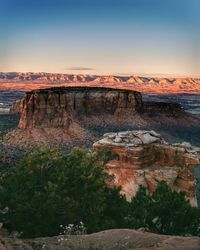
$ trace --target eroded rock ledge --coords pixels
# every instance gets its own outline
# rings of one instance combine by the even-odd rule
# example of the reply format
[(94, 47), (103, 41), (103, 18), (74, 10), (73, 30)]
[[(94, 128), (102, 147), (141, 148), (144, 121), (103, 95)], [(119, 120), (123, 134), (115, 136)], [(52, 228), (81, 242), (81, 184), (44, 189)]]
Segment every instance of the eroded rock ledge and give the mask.
[(192, 147), (189, 143), (173, 144), (168, 144), (160, 135), (153, 131), (129, 131), (114, 133), (106, 133), (101, 140), (97, 141), (93, 146), (95, 151), (99, 152), (103, 150), (110, 151), (115, 157), (106, 164), (106, 171), (110, 174), (115, 176), (112, 185), (121, 186), (123, 192), (129, 201), (136, 193), (140, 185), (146, 186), (150, 193), (154, 191), (158, 182), (162, 180), (165, 180), (171, 188), (177, 191), (185, 191), (192, 202), (195, 201), (195, 180), (193, 172), (194, 168), (200, 163), (200, 148)]

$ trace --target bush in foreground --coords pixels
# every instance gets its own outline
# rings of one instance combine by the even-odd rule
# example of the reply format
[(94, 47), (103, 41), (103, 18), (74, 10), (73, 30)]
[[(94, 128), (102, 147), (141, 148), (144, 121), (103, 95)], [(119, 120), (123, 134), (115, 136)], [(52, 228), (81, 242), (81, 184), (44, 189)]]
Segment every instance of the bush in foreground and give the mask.
[[(109, 189), (106, 184), (106, 180), (108, 179), (108, 175), (103, 172), (103, 167), (99, 165), (95, 155), (89, 154), (84, 150), (78, 149), (74, 149), (71, 153), (66, 156), (58, 151), (46, 150), (28, 155), (13, 169), (5, 173), (1, 173), (0, 186), (0, 202), (1, 208), (8, 207), (9, 209), (8, 213), (4, 215), (2, 219), (9, 231), (16, 230), (23, 233), (22, 236), (27, 237), (50, 236), (59, 234), (60, 230), (60, 225), (79, 224), (82, 220), (89, 233), (106, 228), (117, 227), (123, 222), (123, 213), (122, 208), (126, 203), (125, 198), (120, 195), (118, 189)], [(116, 216), (114, 212), (118, 212)], [(113, 205), (117, 206), (114, 209)]]
[(129, 209), (129, 214), (127, 218), (127, 223), (128, 227), (137, 228), (144, 227), (149, 229), (154, 232), (163, 234), (178, 235), (196, 235), (200, 236), (200, 209), (195, 207), (191, 207), (191, 206), (185, 195), (185, 193), (172, 191), (167, 185), (166, 183), (162, 181), (158, 185), (154, 193), (150, 195), (144, 187), (140, 187), (139, 191), (137, 192), (136, 197), (132, 199)]
[(148, 194), (146, 189), (141, 187), (135, 197), (129, 204), (121, 194), (119, 189), (108, 188), (107, 184), (112, 178), (104, 172), (104, 167), (99, 164), (99, 162), (106, 162), (95, 155), (81, 149), (74, 149), (67, 155), (55, 150), (45, 150), (34, 152), (24, 157), (16, 167), (5, 172), (0, 172), (0, 211), (7, 211), (7, 213), (0, 213), (0, 220), (10, 232), (14, 231), (23, 232), (22, 237), (34, 237), (58, 235), (61, 229), (60, 225), (66, 226), (70, 224), (77, 225), (83, 221), (88, 233), (113, 228), (136, 228), (145, 227), (154, 232), (165, 234), (190, 235), (200, 235), (200, 209), (191, 207), (184, 194), (175, 192), (169, 189), (165, 182), (160, 182), (154, 194)]

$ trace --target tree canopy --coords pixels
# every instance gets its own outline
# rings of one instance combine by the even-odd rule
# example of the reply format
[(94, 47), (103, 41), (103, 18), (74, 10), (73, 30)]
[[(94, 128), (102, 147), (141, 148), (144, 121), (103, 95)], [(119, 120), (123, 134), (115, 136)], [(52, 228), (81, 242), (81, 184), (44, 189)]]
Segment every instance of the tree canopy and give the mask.
[(77, 224), (82, 220), (90, 233), (99, 230), (104, 229), (104, 223), (107, 227), (118, 226), (122, 220), (122, 215), (118, 217), (113, 212), (113, 203), (118, 204), (117, 209), (123, 206), (126, 202), (124, 197), (120, 195), (118, 189), (109, 189), (106, 184), (108, 176), (103, 170), (105, 169), (99, 164), (95, 155), (88, 154), (86, 150), (79, 149), (75, 149), (66, 156), (59, 151), (53, 150), (49, 150), (37, 151), (24, 157), (18, 165), (13, 169), (1, 174), (0, 185), (0, 204), (2, 208), (9, 207), (9, 212), (1, 218), (10, 231), (15, 230), (22, 232), (24, 237), (48, 236), (59, 234), (60, 225), (66, 225), (70, 223)]

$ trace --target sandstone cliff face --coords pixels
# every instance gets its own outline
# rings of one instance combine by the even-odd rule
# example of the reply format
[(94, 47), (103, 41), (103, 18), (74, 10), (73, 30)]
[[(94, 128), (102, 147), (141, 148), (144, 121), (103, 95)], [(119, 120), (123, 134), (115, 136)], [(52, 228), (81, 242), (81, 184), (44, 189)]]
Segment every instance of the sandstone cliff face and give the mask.
[(71, 87), (67, 88), (57, 88), (35, 91), (28, 93), (24, 99), (15, 103), (11, 112), (21, 112), (21, 118), (19, 124), (19, 128), (46, 127), (63, 127), (68, 128), (73, 123), (82, 121), (82, 123), (90, 125), (95, 121), (96, 125), (101, 125), (104, 123), (112, 123), (113, 118), (118, 123), (123, 122), (125, 117), (129, 119), (132, 117), (142, 109), (142, 99), (140, 93), (133, 91), (116, 90), (112, 89), (98, 88), (76, 88)]
[(19, 127), (23, 129), (37, 127), (50, 128), (63, 127), (68, 128), (73, 123), (81, 123), (82, 125), (91, 126), (94, 124), (96, 126), (103, 126), (103, 124), (109, 124), (113, 126), (128, 124), (133, 124), (137, 117), (137, 115), (148, 114), (163, 114), (174, 115), (181, 112), (181, 108), (179, 104), (148, 102), (143, 102), (141, 94), (135, 91), (106, 88), (76, 87), (69, 87), (67, 88), (54, 88), (29, 92), (24, 99), (15, 102), (11, 111), (11, 113), (20, 113), (21, 117)]
[(105, 134), (103, 139), (97, 142), (93, 146), (95, 151), (99, 152), (103, 150), (108, 150), (112, 152), (115, 158), (107, 163), (106, 170), (109, 174), (116, 176), (112, 185), (121, 186), (123, 192), (129, 201), (136, 193), (140, 185), (145, 186), (150, 192), (154, 191), (158, 182), (164, 179), (172, 189), (179, 191), (185, 191), (191, 200), (195, 200), (195, 179), (193, 173), (194, 168), (199, 164), (200, 154), (200, 148), (195, 148), (188, 144), (182, 144), (172, 145), (165, 142), (160, 135), (152, 131), (126, 131), (128, 132), (110, 133)]
[[(19, 101), (15, 102), (11, 111), (13, 113), (20, 113), (19, 129), (12, 130), (3, 137), (3, 144), (30, 147), (34, 145), (57, 146), (61, 145), (69, 148), (73, 146), (90, 146), (106, 132), (115, 131), (139, 129), (153, 129), (161, 133), (172, 142), (179, 141), (181, 137), (184, 140), (188, 140), (188, 136), (195, 139), (196, 146), (199, 141), (198, 136), (200, 129), (200, 119), (184, 112), (178, 104), (147, 102), (143, 102), (141, 94), (135, 91), (118, 89), (106, 88), (76, 87), (55, 88), (33, 91), (27, 93), (26, 97)], [(195, 133), (195, 136), (190, 136)]]

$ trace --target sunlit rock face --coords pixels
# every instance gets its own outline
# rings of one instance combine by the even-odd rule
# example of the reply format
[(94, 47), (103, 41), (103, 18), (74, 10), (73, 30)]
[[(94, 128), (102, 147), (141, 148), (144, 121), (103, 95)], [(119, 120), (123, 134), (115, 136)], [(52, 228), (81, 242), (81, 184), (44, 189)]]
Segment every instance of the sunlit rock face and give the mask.
[(70, 125), (77, 122), (83, 125), (91, 125), (95, 122), (95, 126), (106, 124), (123, 124), (126, 117), (127, 123), (133, 122), (131, 120), (142, 108), (142, 98), (140, 93), (138, 92), (126, 90), (119, 90), (100, 88), (69, 87), (67, 88), (55, 88), (35, 91), (27, 93), (26, 97), (20, 101), (16, 102), (11, 112), (20, 112), (21, 116), (19, 128), (46, 127), (44, 128), (53, 127), (62, 127), (69, 128)]
[(82, 87), (69, 87), (63, 88), (56, 88), (46, 89), (29, 92), (27, 93), (26, 97), (20, 100), (16, 101), (11, 109), (11, 113), (20, 113), (21, 116), (19, 124), (19, 128), (23, 129), (28, 128), (34, 128), (38, 127), (43, 128), (69, 128), (74, 123), (78, 123), (86, 127), (102, 127), (110, 125), (111, 126), (118, 127), (122, 126), (127, 128), (136, 125), (140, 125), (140, 117), (144, 114), (156, 114), (175, 115), (182, 112), (180, 105), (175, 103), (169, 103), (143, 102), (141, 93), (135, 91), (118, 89), (106, 88)]
[(102, 139), (96, 142), (93, 146), (95, 151), (107, 150), (113, 153), (114, 159), (110, 160), (106, 165), (106, 171), (115, 177), (111, 185), (121, 186), (122, 193), (126, 195), (126, 196), (129, 201), (136, 193), (140, 185), (145, 186), (149, 192), (154, 192), (158, 182), (162, 180), (166, 181), (171, 188), (178, 191), (185, 191), (192, 202), (195, 198), (195, 179), (193, 174), (193, 170), (198, 163), (199, 165), (200, 153), (200, 148), (196, 148), (187, 143), (177, 144), (172, 145), (165, 142), (161, 136), (153, 131), (141, 131), (128, 131), (116, 133), (108, 133), (104, 135)]

